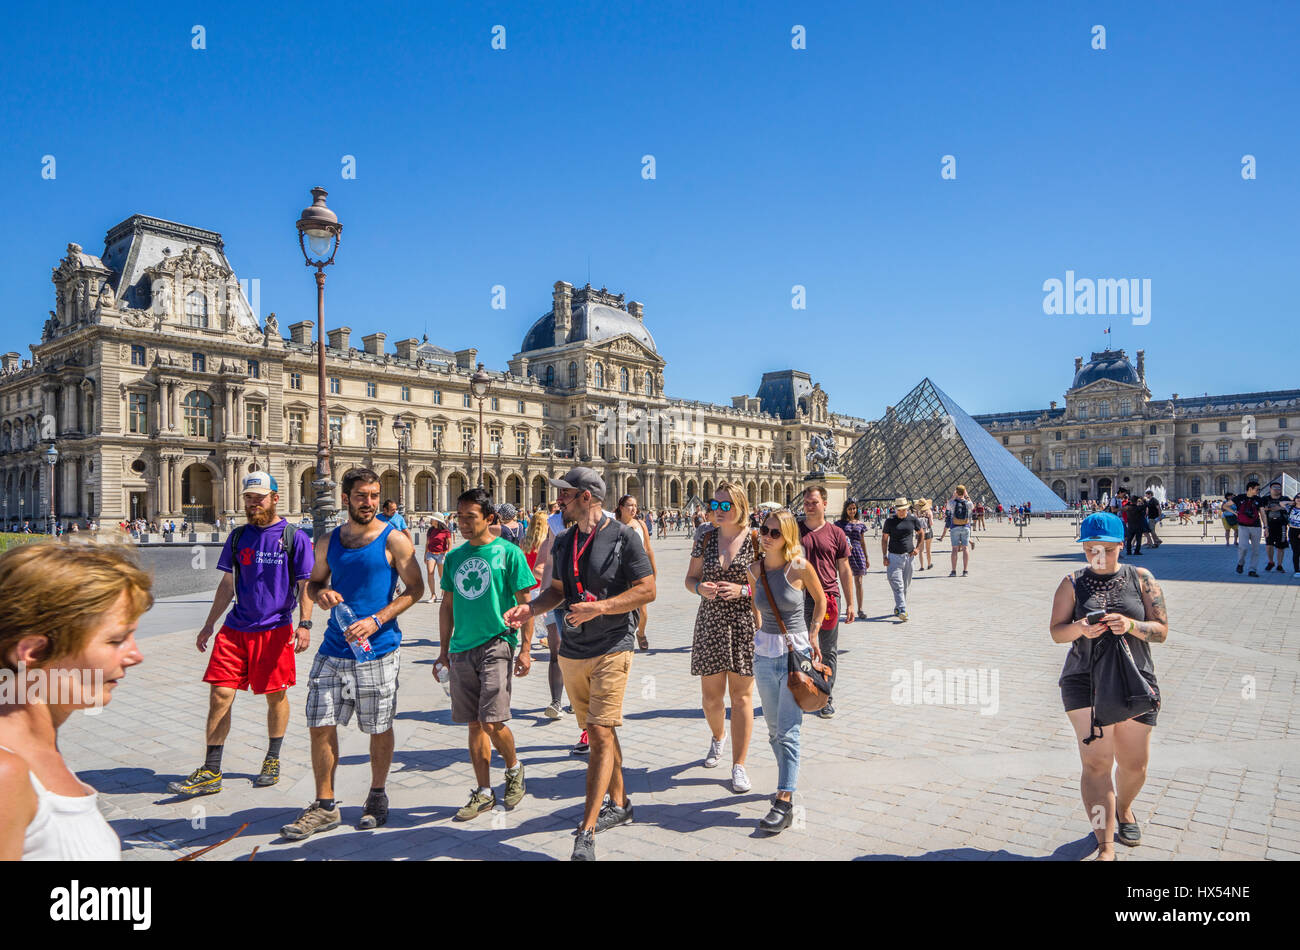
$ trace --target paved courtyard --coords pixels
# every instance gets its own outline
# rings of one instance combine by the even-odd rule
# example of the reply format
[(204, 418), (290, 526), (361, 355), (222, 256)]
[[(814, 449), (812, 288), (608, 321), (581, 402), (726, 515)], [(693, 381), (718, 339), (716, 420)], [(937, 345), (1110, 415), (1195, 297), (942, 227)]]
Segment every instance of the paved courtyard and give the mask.
[[(1035, 522), (1024, 541), (1004, 522), (979, 535), (970, 577), (948, 579), (946, 551), (912, 584), (909, 623), (896, 623), (876, 546), (865, 607), (872, 620), (843, 626), (835, 719), (805, 718), (795, 827), (772, 839), (755, 832), (777, 776), (760, 715), (747, 761), (754, 792), (731, 793), (728, 762), (711, 771), (701, 766), (709, 741), (688, 659), (696, 601), (682, 586), (690, 545), (683, 535), (658, 542), (659, 598), (650, 610), (650, 652), (636, 654), (621, 733), (636, 821), (597, 837), (599, 859), (908, 858), (959, 860), (1084, 858), (1094, 849), (1078, 791), (1079, 763), (1056, 683), (1067, 647), (1052, 643), (1047, 628), (1052, 594), (1063, 573), (1083, 564), (1066, 520)], [(225, 755), (225, 792), (185, 801), (164, 790), (202, 761), (207, 688), (200, 680), (206, 659), (193, 646), (211, 595), (190, 593), (159, 604), (142, 622), (143, 665), (132, 670), (110, 706), (98, 716), (77, 716), (60, 733), (64, 757), (96, 788), (129, 859), (170, 859), (250, 827), (205, 859), (294, 859), (568, 858), (581, 809), (586, 760), (569, 754), (578, 732), (572, 716), (546, 721), (546, 651), (537, 651), (532, 674), (515, 683), (513, 728), (528, 778), (523, 803), (461, 825), (450, 820), (474, 784), (465, 749), (466, 728), (450, 722), (449, 702), (429, 672), (437, 653), (436, 606), (421, 603), (401, 618), (405, 633), (388, 826), (365, 833), (354, 828), (369, 784), (366, 738), (354, 726), (342, 732), (338, 791), (345, 825), (302, 843), (284, 843), (277, 832), (314, 797), (304, 707), (310, 653), (299, 658), (300, 685), (292, 691), (293, 717), (283, 748), (281, 784), (265, 790), (251, 786), (265, 748), (264, 701), (246, 694), (239, 696)], [(1200, 526), (1165, 529), (1167, 544), (1139, 559), (1164, 585), (1171, 619), (1169, 641), (1152, 649), (1164, 699), (1145, 788), (1134, 807), (1145, 834), (1141, 848), (1119, 848), (1119, 860), (1300, 859), (1300, 725), (1295, 714), (1300, 655), (1300, 580), (1270, 572), (1255, 580), (1234, 573), (1235, 550), (1202, 537)], [(944, 697), (945, 703), (901, 702), (903, 686), (931, 671), (975, 670), (986, 692)], [(500, 796), (504, 768), (494, 755), (493, 780)]]

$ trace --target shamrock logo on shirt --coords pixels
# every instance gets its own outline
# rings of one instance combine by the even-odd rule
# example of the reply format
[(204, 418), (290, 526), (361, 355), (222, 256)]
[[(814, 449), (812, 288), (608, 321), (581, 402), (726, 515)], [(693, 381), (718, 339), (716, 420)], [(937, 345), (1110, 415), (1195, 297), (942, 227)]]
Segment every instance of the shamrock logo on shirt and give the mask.
[(482, 557), (473, 556), (466, 559), (457, 569), (453, 578), (454, 587), (465, 599), (472, 600), (478, 599), (486, 592), (490, 578), (490, 569), (488, 564)]

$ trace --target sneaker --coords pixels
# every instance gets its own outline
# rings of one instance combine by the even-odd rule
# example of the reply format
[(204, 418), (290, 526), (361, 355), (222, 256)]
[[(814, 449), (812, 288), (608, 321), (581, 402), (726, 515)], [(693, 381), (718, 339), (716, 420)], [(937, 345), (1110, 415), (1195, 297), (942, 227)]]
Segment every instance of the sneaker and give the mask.
[(577, 742), (571, 750), (572, 754), (577, 755), (586, 755), (589, 751), (589, 742), (587, 730), (583, 729)]
[(560, 718), (561, 714), (560, 704), (557, 702), (552, 702), (544, 709), (544, 715), (549, 719), (554, 720)]
[(313, 801), (294, 822), (281, 827), (281, 835), (288, 840), (302, 840), (316, 833), (331, 830), (339, 826), (341, 819), (340, 809), (337, 802), (332, 810), (328, 811), (321, 807), (318, 801)]
[(1264, 569), (1267, 572), (1274, 570), (1274, 565), (1271, 563), (1267, 563)]
[(749, 779), (743, 765), (734, 765), (732, 770), (731, 781), (732, 790), (737, 793), (743, 793), (752, 790), (752, 784)]
[(268, 756), (264, 758), (259, 775), (254, 780), (254, 785), (260, 787), (266, 787), (274, 785), (279, 782), (280, 766), (279, 759)]
[(357, 828), (364, 830), (374, 829), (387, 823), (388, 811), (388, 796), (382, 791), (377, 793), (373, 791), (367, 797), (363, 810), (363, 814)]
[(503, 802), (508, 809), (514, 808), (524, 796), (525, 792), (524, 769), (521, 762), (513, 773), (508, 769), (505, 774), (506, 780)]
[(193, 771), (186, 780), (170, 782), (167, 788), (171, 793), (187, 796), (195, 796), (219, 793), (222, 789), (222, 773), (203, 766)]
[(1239, 574), (1243, 574), (1243, 566), (1242, 564), (1238, 564), (1236, 568), (1236, 572)]
[(957, 576), (957, 572), (955, 570), (951, 570), (948, 576), (953, 577)]
[(720, 739), (711, 739), (709, 750), (703, 763), (704, 768), (713, 768), (718, 765), (722, 755), (722, 749), (727, 737), (724, 730), (724, 736)]
[(901, 622), (905, 622), (909, 620), (906, 611), (901, 611), (898, 613), (898, 617)]
[(961, 572), (961, 576), (964, 577), (968, 576), (968, 570), (964, 570)]
[(494, 791), (487, 795), (482, 794), (476, 789), (472, 789), (469, 801), (455, 814), (455, 821), (468, 821), (486, 811), (490, 811), (498, 804)]
[(576, 838), (571, 858), (572, 861), (596, 861), (593, 829), (579, 832)]
[(1297, 572), (1293, 574), (1294, 579), (1295, 578), (1300, 578), (1300, 572)]
[(1248, 571), (1248, 576), (1251, 577), (1258, 578), (1259, 576), (1258, 572), (1254, 570)]
[(818, 712), (818, 716), (823, 719), (830, 719), (834, 717), (835, 711), (832, 703), (828, 702), (824, 708)]
[(620, 807), (614, 805), (611, 799), (607, 796), (602, 804), (594, 829), (597, 833), (605, 831), (619, 824), (632, 821), (634, 813), (630, 800), (626, 800), (624, 806)]

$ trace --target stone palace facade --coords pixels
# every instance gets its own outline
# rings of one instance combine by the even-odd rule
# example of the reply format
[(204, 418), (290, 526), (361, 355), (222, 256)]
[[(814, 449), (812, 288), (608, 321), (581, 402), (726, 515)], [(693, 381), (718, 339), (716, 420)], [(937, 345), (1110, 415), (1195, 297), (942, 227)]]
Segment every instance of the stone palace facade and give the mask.
[[(204, 527), (219, 517), (242, 517), (239, 480), (248, 470), (269, 469), (280, 485), (281, 513), (295, 518), (310, 510), (317, 440), (317, 359), (312, 320), (292, 324), (283, 338), (274, 313), (259, 320), (226, 257), (220, 233), (136, 214), (109, 230), (101, 257), (72, 244), (53, 272), (55, 307), (29, 360), (12, 351), (0, 357), (0, 504), (5, 525), (48, 516), (51, 501), (59, 519), (185, 518)], [(611, 494), (637, 493), (643, 506), (683, 507), (692, 497), (708, 498), (723, 478), (744, 484), (752, 501), (787, 501), (801, 491), (809, 439), (832, 431), (841, 452), (861, 433), (865, 421), (830, 412), (827, 393), (803, 371), (765, 373), (756, 396), (733, 396), (730, 405), (685, 401), (665, 395), (665, 362), (645, 324), (643, 305), (606, 291), (556, 282), (550, 311), (534, 323), (505, 371), (490, 372), (491, 388), (483, 403), (484, 483), (496, 500), (537, 506), (553, 495), (545, 483), (580, 461), (602, 471)], [(371, 332), (354, 348), (349, 327), (327, 329), (328, 422), (334, 478), (363, 463), (381, 473), (387, 495), (416, 515), (447, 509), (462, 490), (479, 482), (479, 406), (469, 391), (477, 350), (449, 351), (417, 339), (401, 339), (389, 350), (384, 332)]]
[(1144, 351), (1138, 349), (1136, 367), (1121, 349), (1092, 353), (1088, 363), (1076, 357), (1074, 378), (1061, 408), (1055, 400), (1048, 408), (973, 416), (980, 424), (1066, 501), (1097, 500), (1122, 488), (1139, 491), (1160, 485), (1169, 498), (1200, 498), (1243, 490), (1252, 477), (1264, 483), (1284, 472), (1294, 475), (1297, 468), (1294, 432), (1300, 428), (1300, 389), (1224, 395), (1153, 399), (1146, 380)]

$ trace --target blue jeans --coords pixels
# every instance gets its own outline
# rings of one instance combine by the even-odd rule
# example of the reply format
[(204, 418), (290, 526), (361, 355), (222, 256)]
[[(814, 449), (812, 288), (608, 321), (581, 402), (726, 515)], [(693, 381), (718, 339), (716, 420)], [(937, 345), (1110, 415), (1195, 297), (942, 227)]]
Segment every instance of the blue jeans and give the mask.
[(788, 661), (785, 653), (776, 658), (754, 656), (754, 676), (769, 734), (769, 741), (778, 765), (778, 791), (793, 793), (796, 789), (799, 765), (801, 723), (803, 713), (786, 684), (788, 672)]

